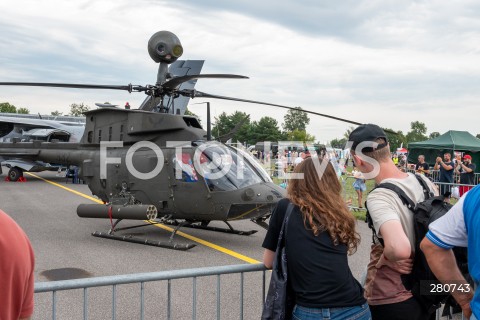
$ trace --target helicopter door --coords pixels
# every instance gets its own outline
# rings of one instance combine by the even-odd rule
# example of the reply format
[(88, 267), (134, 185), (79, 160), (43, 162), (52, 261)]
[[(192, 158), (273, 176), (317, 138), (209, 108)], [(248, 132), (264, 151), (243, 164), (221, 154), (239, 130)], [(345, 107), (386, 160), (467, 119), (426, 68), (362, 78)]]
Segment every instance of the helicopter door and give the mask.
[(214, 207), (212, 201), (208, 201), (210, 195), (203, 178), (196, 170), (193, 163), (193, 155), (195, 151), (183, 148), (181, 155), (179, 154), (175, 155), (173, 161), (174, 165), (172, 171), (173, 179), (171, 180), (175, 181), (172, 186), (174, 197), (174, 204), (180, 216), (183, 213), (189, 215), (185, 218), (189, 218), (199, 219), (203, 216), (209, 215), (214, 213)]

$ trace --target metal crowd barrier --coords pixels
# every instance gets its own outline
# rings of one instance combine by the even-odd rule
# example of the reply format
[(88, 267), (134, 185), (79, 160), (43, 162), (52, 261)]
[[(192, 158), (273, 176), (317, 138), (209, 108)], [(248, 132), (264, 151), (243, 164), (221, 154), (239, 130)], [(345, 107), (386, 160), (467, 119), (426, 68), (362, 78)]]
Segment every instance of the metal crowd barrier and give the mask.
[[(140, 284), (140, 290), (138, 315), (135, 319), (145, 319), (145, 296), (145, 283), (156, 281), (167, 281), (166, 292), (167, 301), (163, 304), (155, 299), (157, 306), (166, 307), (166, 319), (172, 319), (172, 280), (192, 278), (192, 319), (196, 319), (199, 301), (199, 296), (197, 292), (197, 278), (202, 277), (216, 276), (216, 281), (208, 285), (209, 289), (216, 285), (216, 319), (220, 319), (221, 311), (221, 275), (234, 274), (240, 274), (240, 280), (239, 295), (233, 298), (239, 300), (239, 318), (244, 320), (244, 299), (245, 293), (244, 289), (245, 273), (262, 272), (262, 284), (257, 280), (253, 282), (259, 292), (254, 295), (253, 299), (258, 301), (258, 307), (255, 313), (256, 319), (260, 315), (265, 295), (266, 269), (263, 264), (244, 264), (212, 267), (145, 273), (89, 278), (47, 282), (35, 282), (35, 300), (40, 293), (52, 292), (51, 319), (66, 318), (57, 314), (58, 292), (79, 289), (83, 289), (83, 319), (89, 319), (89, 310), (94, 307), (89, 304), (89, 294), (94, 287), (111, 287), (111, 319), (117, 319), (117, 300), (119, 300), (118, 285)], [(39, 307), (36, 300), (36, 307), (34, 318), (46, 319), (48, 316), (37, 314)], [(109, 308), (99, 299), (95, 299), (102, 309)], [(154, 319), (165, 318), (157, 314)], [(179, 290), (183, 293), (181, 298), (185, 298), (185, 291)], [(249, 299), (249, 309), (253, 308), (250, 304), (252, 299)], [(67, 318), (73, 318), (70, 314)], [(122, 314), (122, 319), (126, 317)]]
[(434, 182), (434, 183), (439, 189), (439, 191), (440, 195), (444, 194), (447, 192), (451, 193), (450, 194), (450, 198), (453, 198), (458, 200), (464, 193), (471, 189), (475, 187), (475, 185), (464, 184), (454, 183), (450, 183)]
[[(440, 175), (440, 171), (438, 170), (429, 169), (430, 173), (426, 175), (429, 179), (435, 182), (438, 182)], [(474, 185), (476, 185), (480, 183), (480, 173), (474, 173)], [(454, 173), (453, 177), (453, 181), (459, 181), (460, 175), (456, 173)], [(413, 169), (409, 168), (405, 170), (408, 172), (414, 173), (417, 172)]]

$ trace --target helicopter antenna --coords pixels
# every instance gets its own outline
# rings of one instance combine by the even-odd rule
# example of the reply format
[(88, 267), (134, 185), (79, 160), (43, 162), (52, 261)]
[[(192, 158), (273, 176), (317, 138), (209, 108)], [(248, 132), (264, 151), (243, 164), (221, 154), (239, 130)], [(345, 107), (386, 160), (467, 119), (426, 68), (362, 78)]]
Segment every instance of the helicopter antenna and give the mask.
[(211, 119), (210, 106), (210, 102), (202, 102), (198, 103), (193, 103), (196, 104), (206, 104), (207, 106), (207, 141), (211, 141), (212, 140), (211, 127)]

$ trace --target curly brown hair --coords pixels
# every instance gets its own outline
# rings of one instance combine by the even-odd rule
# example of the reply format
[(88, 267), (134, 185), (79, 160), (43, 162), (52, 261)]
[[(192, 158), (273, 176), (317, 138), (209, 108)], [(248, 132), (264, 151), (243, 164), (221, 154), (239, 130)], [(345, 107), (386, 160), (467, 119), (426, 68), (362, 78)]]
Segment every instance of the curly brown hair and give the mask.
[[(353, 254), (356, 250), (360, 242), (360, 235), (355, 231), (356, 221), (352, 214), (350, 213), (342, 196), (342, 187), (336, 174), (335, 170), (329, 160), (324, 158), (313, 158), (309, 157), (297, 165), (294, 171), (296, 173), (303, 173), (303, 179), (291, 179), (288, 186), (287, 193), (287, 197), (291, 202), (299, 207), (302, 213), (305, 226), (307, 228), (307, 219), (311, 229), (316, 237), (320, 232), (327, 231), (335, 246), (341, 243), (347, 245), (349, 254)], [(324, 161), (327, 161), (326, 166)]]

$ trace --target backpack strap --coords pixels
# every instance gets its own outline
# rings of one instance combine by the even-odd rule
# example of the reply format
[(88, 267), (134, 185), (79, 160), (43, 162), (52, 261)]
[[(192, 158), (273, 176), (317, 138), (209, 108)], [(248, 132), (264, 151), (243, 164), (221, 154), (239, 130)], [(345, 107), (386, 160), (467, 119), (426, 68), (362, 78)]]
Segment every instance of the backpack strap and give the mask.
[(383, 188), (388, 189), (394, 192), (398, 195), (402, 202), (409, 210), (413, 211), (416, 207), (416, 203), (408, 197), (406, 193), (401, 188), (394, 184), (390, 183), (386, 182), (388, 183), (382, 183), (377, 186), (377, 188)]
[[(378, 188), (383, 188), (388, 189), (394, 192), (398, 195), (402, 202), (409, 210), (414, 211), (416, 205), (406, 194), (401, 188), (394, 184), (386, 182), (387, 183), (382, 183), (375, 187), (372, 191)], [(372, 242), (375, 244), (377, 240), (383, 247), (384, 245), (383, 239), (378, 237), (377, 233), (374, 227), (373, 220), (369, 212), (368, 207), (368, 200), (365, 205), (367, 211), (366, 214), (366, 222), (368, 226), (372, 231)]]
[[(383, 188), (388, 189), (394, 192), (398, 195), (402, 202), (409, 210), (413, 212), (416, 207), (416, 203), (399, 187), (392, 183), (387, 182), (377, 185), (372, 191), (378, 188)], [(375, 239), (383, 245), (383, 239), (379, 238), (374, 227), (373, 221), (370, 214), (369, 214), (367, 201), (365, 205), (367, 211), (366, 216), (366, 221), (370, 229), (372, 229), (372, 242), (376, 243)], [(419, 175), (415, 174), (416, 178), (422, 187), (424, 194), (424, 201), (434, 196), (434, 194), (429, 187), (424, 179)]]
[(383, 240), (383, 239), (378, 237), (375, 230), (374, 226), (373, 221), (370, 214), (369, 215), (368, 205), (367, 201), (365, 202), (366, 216), (365, 221), (370, 229), (372, 230), (372, 243), (375, 244), (376, 242), (376, 240), (381, 243), (382, 247), (384, 245)]
[(426, 200), (434, 196), (434, 194), (433, 192), (427, 184), (426, 182), (420, 175), (416, 174), (415, 175), (415, 176), (422, 187), (423, 188), (424, 196), (424, 200)]

